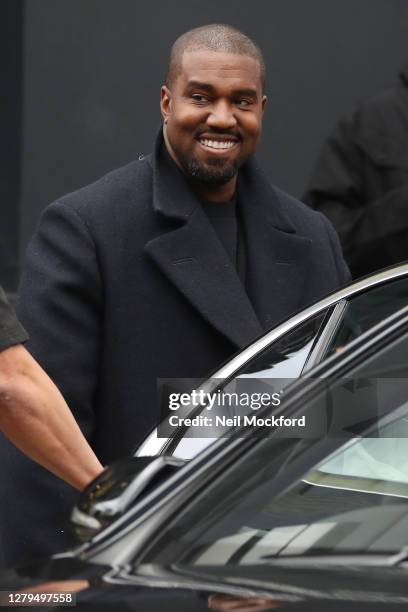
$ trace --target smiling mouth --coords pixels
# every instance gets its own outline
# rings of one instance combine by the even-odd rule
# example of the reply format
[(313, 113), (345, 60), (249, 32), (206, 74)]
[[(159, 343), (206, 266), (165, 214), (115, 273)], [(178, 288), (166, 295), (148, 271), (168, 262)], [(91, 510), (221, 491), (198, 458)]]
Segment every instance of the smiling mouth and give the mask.
[(224, 151), (232, 149), (237, 144), (237, 140), (213, 140), (206, 138), (200, 138), (198, 141), (205, 149), (210, 150), (222, 150)]

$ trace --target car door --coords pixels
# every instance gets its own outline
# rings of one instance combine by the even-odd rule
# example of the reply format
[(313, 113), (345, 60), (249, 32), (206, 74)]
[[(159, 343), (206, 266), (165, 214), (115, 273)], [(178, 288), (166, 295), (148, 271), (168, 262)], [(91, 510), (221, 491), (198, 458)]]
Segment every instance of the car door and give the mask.
[[(253, 566), (268, 565), (282, 558), (292, 559), (299, 557), (312, 560), (317, 554), (326, 558), (350, 555), (363, 565), (370, 565), (370, 557), (377, 555), (392, 558), (407, 546), (408, 506), (408, 361), (408, 339), (406, 318), (397, 333), (382, 343), (377, 343), (376, 350), (361, 352), (350, 367), (338, 368), (335, 377), (327, 379), (323, 403), (320, 392), (311, 392), (313, 386), (309, 383), (303, 396), (298, 392), (290, 415), (302, 413), (308, 418), (317, 412), (320, 421), (331, 422), (328, 393), (338, 400), (337, 411), (348, 431), (328, 430), (325, 436), (282, 437), (277, 433), (262, 438), (238, 460), (226, 467), (225, 472), (197, 494), (191, 504), (191, 510), (183, 508), (160, 538), (162, 539), (147, 562), (153, 562), (160, 557), (162, 563), (182, 563), (191, 567), (210, 566)], [(344, 371), (348, 378), (384, 384), (380, 393), (377, 386), (375, 395), (359, 392), (351, 409), (347, 409), (342, 388), (345, 382)], [(353, 425), (368, 414), (369, 418), (356, 437), (352, 433)], [(318, 390), (324, 385), (313, 385)]]
[[(296, 315), (249, 346), (231, 360), (204, 383), (204, 388), (223, 393), (236, 392), (238, 387), (254, 390), (256, 386), (265, 391), (269, 382), (270, 392), (283, 389), (294, 380), (331, 355), (342, 350), (350, 342), (382, 320), (408, 304), (408, 264), (379, 273), (355, 283)], [(212, 437), (206, 429), (204, 435), (196, 425), (175, 429), (162, 426), (159, 431), (154, 430), (136, 452), (138, 456), (159, 454), (166, 451), (186, 459), (191, 458), (211, 443)], [(191, 411), (194, 416), (205, 414), (206, 406)]]

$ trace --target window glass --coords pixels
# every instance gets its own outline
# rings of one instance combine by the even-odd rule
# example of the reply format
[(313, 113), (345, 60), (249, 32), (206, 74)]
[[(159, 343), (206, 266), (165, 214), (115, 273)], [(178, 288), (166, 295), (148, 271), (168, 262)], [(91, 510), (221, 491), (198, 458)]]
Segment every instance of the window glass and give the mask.
[[(271, 393), (284, 389), (288, 384), (301, 375), (307, 361), (334, 309), (329, 308), (311, 317), (278, 339), (240, 368), (231, 380), (227, 380), (221, 387), (224, 393), (254, 392)], [(408, 278), (401, 278), (381, 285), (354, 297), (348, 302), (340, 321), (327, 348), (321, 355), (325, 358), (340, 350), (347, 344), (388, 316), (406, 305), (408, 301)], [(203, 434), (198, 427), (194, 426), (194, 434), (190, 428), (179, 442), (173, 454), (181, 458), (189, 459), (208, 446), (215, 438), (208, 437), (209, 431), (207, 427)], [(227, 415), (233, 417), (235, 413), (232, 409)]]
[(324, 486), (353, 488), (355, 490), (366, 490), (371, 492), (384, 493), (408, 496), (408, 401), (390, 415), (382, 417), (375, 430), (375, 436), (353, 439), (322, 464), (308, 476), (309, 481)]
[(260, 378), (296, 378), (300, 375), (308, 357), (317, 339), (323, 323), (329, 312), (328, 308), (298, 325), (296, 328), (285, 334), (270, 345), (259, 354), (246, 364), (237, 372), (236, 377), (242, 376)]
[[(191, 507), (181, 511), (148, 558), (151, 562), (159, 552), (162, 563), (178, 562), (193, 565), (250, 565), (267, 564), (273, 558), (292, 555), (395, 553), (408, 544), (408, 380), (407, 372), (408, 337), (404, 337), (376, 354), (352, 372), (354, 379), (366, 380), (365, 375), (375, 373), (389, 381), (395, 376), (400, 385), (384, 384), (380, 393), (363, 393), (348, 411), (346, 406), (321, 401), (321, 396), (305, 401), (302, 412), (322, 420), (324, 411), (334, 410), (359, 417), (354, 412), (361, 411), (368, 424), (357, 438), (291, 439), (264, 439), (196, 497)], [(335, 381), (329, 389), (334, 393), (342, 381)]]
[(329, 344), (325, 353), (326, 357), (338, 351), (350, 342), (382, 320), (396, 312), (408, 304), (408, 278), (401, 278), (390, 282), (365, 292), (350, 299), (343, 314), (343, 316), (332, 339)]
[[(331, 314), (332, 309), (326, 309), (310, 318), (279, 338), (241, 368), (231, 380), (227, 380), (221, 384), (220, 388), (224, 394), (249, 393), (266, 393), (270, 395), (279, 392), (295, 378), (299, 376), (316, 341), (327, 317)], [(197, 424), (186, 428), (176, 446), (171, 452), (176, 457), (184, 459), (190, 459), (206, 448), (219, 436), (220, 428), (214, 428), (214, 437), (211, 437), (210, 427), (201, 427)], [(236, 414), (242, 414), (242, 408), (238, 411), (233, 405), (222, 411), (218, 409), (217, 414), (232, 417)], [(201, 413), (206, 414), (206, 410), (204, 406)], [(244, 412), (249, 413), (250, 407)]]

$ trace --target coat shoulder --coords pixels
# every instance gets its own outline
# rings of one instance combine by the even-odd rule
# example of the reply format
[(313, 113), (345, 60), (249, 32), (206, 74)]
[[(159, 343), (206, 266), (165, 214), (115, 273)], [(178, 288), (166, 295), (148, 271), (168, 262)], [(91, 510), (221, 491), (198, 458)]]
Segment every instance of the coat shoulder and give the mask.
[(94, 182), (79, 189), (63, 196), (49, 206), (54, 207), (68, 208), (81, 217), (86, 218), (98, 217), (106, 215), (112, 216), (115, 208), (130, 205), (134, 206), (136, 201), (142, 201), (151, 194), (151, 182), (152, 171), (149, 158), (145, 157), (131, 162), (124, 166), (109, 172)]
[(279, 202), (284, 215), (287, 217), (297, 233), (304, 236), (314, 236), (316, 232), (321, 233), (326, 220), (321, 213), (314, 210), (295, 197), (283, 191), (275, 186), (271, 186)]

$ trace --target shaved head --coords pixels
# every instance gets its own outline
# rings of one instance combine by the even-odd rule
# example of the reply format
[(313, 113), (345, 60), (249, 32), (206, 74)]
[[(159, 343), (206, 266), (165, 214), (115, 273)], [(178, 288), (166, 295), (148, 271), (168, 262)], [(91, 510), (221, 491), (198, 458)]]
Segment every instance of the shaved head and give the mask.
[(166, 76), (165, 83), (170, 89), (181, 72), (183, 55), (187, 52), (203, 50), (248, 56), (254, 59), (258, 62), (260, 70), (260, 77), (263, 91), (265, 86), (265, 65), (261, 51), (257, 45), (246, 35), (231, 26), (223, 24), (211, 24), (190, 30), (182, 35), (176, 40), (171, 49), (169, 64)]

